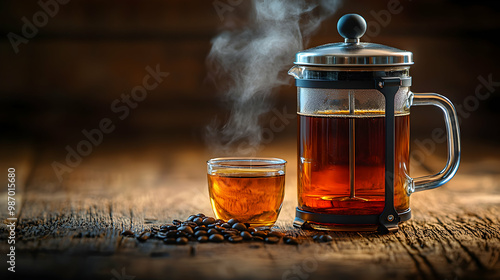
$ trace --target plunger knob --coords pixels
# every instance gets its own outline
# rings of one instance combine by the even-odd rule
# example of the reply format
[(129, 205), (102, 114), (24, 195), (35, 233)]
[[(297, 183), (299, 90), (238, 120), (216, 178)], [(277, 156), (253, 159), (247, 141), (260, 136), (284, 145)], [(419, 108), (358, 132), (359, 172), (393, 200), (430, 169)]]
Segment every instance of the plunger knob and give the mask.
[(345, 38), (345, 43), (359, 43), (360, 39), (366, 32), (367, 26), (365, 19), (361, 16), (357, 14), (346, 14), (339, 19), (337, 26), (338, 31), (341, 36)]

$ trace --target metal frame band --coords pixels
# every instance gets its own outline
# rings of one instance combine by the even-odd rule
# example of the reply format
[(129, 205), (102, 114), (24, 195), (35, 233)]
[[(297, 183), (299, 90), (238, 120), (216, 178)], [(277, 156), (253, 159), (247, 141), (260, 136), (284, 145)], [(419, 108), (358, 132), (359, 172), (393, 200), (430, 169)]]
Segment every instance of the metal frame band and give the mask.
[[(410, 219), (411, 213), (403, 216), (397, 212), (394, 206), (394, 190), (395, 144), (395, 110), (394, 99), (400, 87), (407, 87), (411, 86), (411, 77), (379, 77), (368, 80), (326, 81), (320, 80), (296, 80), (297, 87), (314, 88), (353, 89), (376, 89), (384, 95), (385, 101), (385, 148), (386, 152), (385, 157), (385, 202), (383, 212), (379, 215), (333, 215), (329, 214), (313, 213), (297, 209), (297, 219), (307, 222), (329, 223), (336, 224), (378, 224), (380, 232), (396, 232), (398, 229), (398, 224), (404, 218)], [(299, 220), (296, 224), (300, 224)]]
[[(398, 79), (399, 81), (397, 86), (406, 87), (411, 86), (412, 82), (411, 77), (382, 77), (365, 80), (348, 80), (350, 81), (342, 80), (316, 80), (300, 79), (296, 79), (296, 86), (299, 87), (309, 88), (340, 89), (379, 89), (379, 83), (389, 82), (388, 80)], [(395, 85), (389, 85), (391, 86), (395, 86)], [(385, 86), (390, 86), (388, 85), (384, 85)]]

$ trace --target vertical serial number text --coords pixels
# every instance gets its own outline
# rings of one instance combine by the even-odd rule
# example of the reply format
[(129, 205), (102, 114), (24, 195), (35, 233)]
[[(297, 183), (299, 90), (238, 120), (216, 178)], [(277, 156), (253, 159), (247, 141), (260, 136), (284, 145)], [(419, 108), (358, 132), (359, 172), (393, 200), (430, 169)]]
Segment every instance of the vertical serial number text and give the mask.
[(17, 219), (16, 214), (16, 202), (15, 198), (16, 190), (16, 174), (14, 168), (9, 168), (7, 177), (7, 209), (8, 211), (7, 226), (9, 234), (8, 236), (7, 243), (10, 245), (8, 251), (7, 256), (8, 270), (11, 272), (15, 272), (15, 251), (16, 231), (15, 233)]

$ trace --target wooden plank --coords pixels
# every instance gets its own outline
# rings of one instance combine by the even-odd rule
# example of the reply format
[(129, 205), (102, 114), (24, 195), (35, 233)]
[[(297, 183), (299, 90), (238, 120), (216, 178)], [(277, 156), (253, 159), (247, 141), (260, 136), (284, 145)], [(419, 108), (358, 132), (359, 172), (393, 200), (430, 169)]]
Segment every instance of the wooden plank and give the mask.
[(26, 199), (25, 192), (26, 194), (26, 185), (30, 183), (33, 168), (36, 164), (36, 158), (33, 146), (28, 143), (18, 143), (6, 141), (2, 141), (0, 144), (0, 169), (3, 176), (2, 181), (5, 187), (0, 191), (0, 213), (2, 220), (10, 216), (8, 213), (7, 204), (8, 200), (7, 183), (9, 183), (7, 180), (8, 169), (13, 168), (15, 169), (15, 185), (16, 185), (14, 198), (16, 203), (14, 212), (17, 214), (13, 217), (19, 218)]
[[(123, 144), (117, 146), (101, 145), (59, 184), (50, 166), (51, 161), (60, 159), (61, 155), (52, 151), (44, 151), (32, 174), (19, 229), (21, 238), (17, 245), (20, 275), (28, 277), (35, 275), (80, 279), (111, 279), (125, 267), (125, 273), (139, 278), (160, 279), (168, 275), (168, 279), (195, 278), (242, 279), (320, 279), (324, 278), (379, 279), (395, 278), (424, 279), (463, 279), (474, 278), (495, 279), (500, 273), (500, 211), (495, 196), (499, 189), (497, 173), (477, 176), (473, 173), (460, 175), (444, 187), (412, 196), (413, 219), (402, 225), (399, 233), (386, 235), (374, 233), (333, 232), (334, 241), (330, 244), (317, 244), (306, 238), (300, 246), (260, 244), (190, 244), (186, 246), (166, 245), (154, 239), (141, 244), (132, 238), (123, 238), (119, 234), (123, 228), (138, 231), (198, 212), (210, 213), (205, 174), (205, 161), (211, 154), (188, 143), (173, 143), (140, 147)], [(305, 237), (314, 233), (291, 228), (296, 199), (295, 143), (268, 144), (262, 152), (262, 156), (278, 156), (288, 160), (286, 198), (276, 227), (280, 230)], [(6, 250), (6, 242), (0, 242), (0, 250)], [(52, 270), (58, 267), (66, 267), (66, 271)]]

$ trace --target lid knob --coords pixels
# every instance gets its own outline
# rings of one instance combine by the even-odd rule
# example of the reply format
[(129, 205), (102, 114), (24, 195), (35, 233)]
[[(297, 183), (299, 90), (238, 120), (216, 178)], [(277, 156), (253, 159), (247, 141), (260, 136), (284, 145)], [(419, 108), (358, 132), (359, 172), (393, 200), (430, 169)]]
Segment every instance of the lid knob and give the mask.
[(357, 14), (346, 14), (339, 19), (337, 26), (338, 31), (341, 36), (345, 38), (345, 43), (359, 43), (360, 39), (364, 34), (366, 32), (367, 26), (365, 19), (361, 16)]

